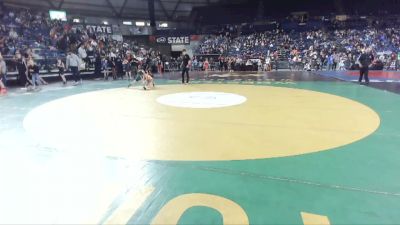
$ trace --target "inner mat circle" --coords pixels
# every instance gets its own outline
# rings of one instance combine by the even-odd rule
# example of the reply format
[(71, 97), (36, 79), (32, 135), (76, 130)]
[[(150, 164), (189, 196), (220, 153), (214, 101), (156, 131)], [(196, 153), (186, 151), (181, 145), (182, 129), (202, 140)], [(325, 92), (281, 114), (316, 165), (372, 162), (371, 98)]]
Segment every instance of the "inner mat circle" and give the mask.
[[(63, 150), (76, 151), (82, 154), (99, 154), (136, 160), (186, 160), (190, 161), (237, 160), (255, 159), (298, 155), (330, 149), (352, 143), (365, 137), (372, 133), (379, 127), (380, 121), (379, 116), (370, 108), (353, 100), (329, 94), (307, 90), (266, 86), (206, 84), (202, 85), (161, 85), (150, 91), (135, 90), (123, 88), (103, 90), (74, 95), (49, 102), (34, 109), (24, 119), (24, 128), (37, 139), (41, 144)], [(234, 106), (208, 109), (172, 107), (158, 103), (157, 98), (165, 95), (185, 92), (216, 92), (233, 93), (247, 98), (246, 102)]]
[(200, 91), (202, 92), (195, 91), (197, 92), (184, 92), (164, 95), (157, 98), (157, 100), (159, 103), (171, 106), (187, 108), (216, 108), (232, 106), (241, 104), (245, 102), (246, 98), (243, 96), (235, 94), (222, 92), (218, 92)]

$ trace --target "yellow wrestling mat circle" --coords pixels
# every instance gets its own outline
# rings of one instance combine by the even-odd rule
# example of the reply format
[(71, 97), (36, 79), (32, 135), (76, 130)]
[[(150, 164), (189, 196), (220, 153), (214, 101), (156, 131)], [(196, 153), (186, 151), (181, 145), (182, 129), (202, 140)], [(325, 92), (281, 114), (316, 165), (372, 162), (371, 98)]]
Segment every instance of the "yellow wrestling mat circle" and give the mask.
[[(62, 150), (75, 151), (81, 153), (100, 154), (137, 160), (240, 160), (290, 156), (326, 150), (352, 143), (365, 137), (374, 132), (380, 124), (379, 116), (369, 107), (349, 99), (324, 93), (306, 90), (266, 86), (202, 84), (198, 85), (161, 85), (150, 91), (145, 91), (122, 88), (97, 91), (70, 96), (49, 102), (34, 109), (24, 119), (24, 128), (42, 144)], [(221, 107), (191, 107), (166, 105), (159, 102), (165, 96), (173, 96), (177, 94), (187, 103), (202, 104), (218, 105), (224, 102), (217, 94), (226, 95), (234, 104)], [(179, 100), (169, 99), (179, 105)]]

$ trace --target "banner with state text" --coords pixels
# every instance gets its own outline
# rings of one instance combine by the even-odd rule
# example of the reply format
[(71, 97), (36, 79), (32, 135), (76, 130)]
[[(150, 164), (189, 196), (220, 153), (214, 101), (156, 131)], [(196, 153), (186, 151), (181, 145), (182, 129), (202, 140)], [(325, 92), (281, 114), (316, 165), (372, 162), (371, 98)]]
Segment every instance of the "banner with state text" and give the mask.
[(178, 45), (190, 45), (190, 39), (191, 39), (189, 35), (185, 36), (152, 36), (150, 37), (150, 41), (156, 42), (157, 44), (161, 44)]

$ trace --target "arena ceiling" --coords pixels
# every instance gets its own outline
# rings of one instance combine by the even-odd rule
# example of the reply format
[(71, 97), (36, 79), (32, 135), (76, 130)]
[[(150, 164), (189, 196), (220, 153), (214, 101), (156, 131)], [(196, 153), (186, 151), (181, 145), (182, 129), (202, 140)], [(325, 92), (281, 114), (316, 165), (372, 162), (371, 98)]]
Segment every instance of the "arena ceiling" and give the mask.
[[(148, 0), (67, 0), (2, 0), (6, 6), (23, 7), (33, 9), (56, 9), (65, 10), (70, 14), (86, 16), (97, 16), (118, 18), (125, 19), (149, 19)], [(156, 20), (169, 20), (167, 21), (181, 20), (187, 18), (190, 14), (193, 7), (204, 6), (221, 2), (218, 0), (154, 0), (155, 16)]]

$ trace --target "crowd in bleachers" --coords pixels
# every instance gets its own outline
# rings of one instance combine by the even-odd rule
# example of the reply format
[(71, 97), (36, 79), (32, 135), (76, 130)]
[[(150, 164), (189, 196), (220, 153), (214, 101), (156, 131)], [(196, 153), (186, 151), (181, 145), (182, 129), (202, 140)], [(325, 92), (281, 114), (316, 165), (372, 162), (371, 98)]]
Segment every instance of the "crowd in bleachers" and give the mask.
[(372, 48), (377, 60), (374, 63), (377, 69), (381, 68), (395, 69), (397, 65), (397, 56), (400, 46), (400, 31), (395, 27), (381, 29), (370, 28), (360, 29), (351, 29), (327, 31), (322, 29), (313, 31), (301, 32), (289, 32), (278, 29), (263, 32), (259, 32), (243, 35), (226, 35), (222, 34), (218, 35), (208, 36), (202, 41), (197, 51), (197, 55), (217, 54), (225, 57), (225, 61), (236, 61), (228, 64), (246, 64), (250, 60), (254, 63), (261, 63), (261, 68), (274, 68), (274, 61), (287, 61), (290, 68), (295, 69), (319, 70), (322, 69), (351, 69), (357, 67), (357, 60), (363, 48)]
[[(363, 49), (368, 48), (372, 49), (376, 59), (371, 67), (375, 69), (397, 69), (400, 44), (400, 34), (396, 20), (386, 19), (380, 22), (385, 26), (367, 26), (365, 20), (352, 21), (349, 28), (349, 23), (335, 22), (329, 27), (304, 31), (290, 31), (274, 24), (264, 25), (225, 25), (217, 29), (214, 35), (206, 35), (195, 50), (195, 55), (192, 59), (191, 64), (193, 70), (221, 70), (226, 71), (249, 70), (269, 70), (281, 68), (285, 64), (289, 69), (304, 70), (334, 70), (357, 69), (357, 59)], [(2, 80), (0, 87), (6, 83), (6, 73), (11, 72), (17, 73), (20, 85), (36, 86), (36, 82), (45, 84), (44, 79), (37, 78), (33, 79), (33, 75), (42, 71), (63, 73), (70, 68), (67, 60), (67, 52), (73, 53), (79, 60), (79, 71), (91, 69), (97, 77), (102, 76), (107, 80), (109, 73), (114, 79), (121, 78), (126, 74), (133, 73), (140, 67), (160, 72), (164, 70), (173, 68), (178, 70), (181, 62), (180, 57), (166, 61), (166, 56), (149, 48), (143, 48), (133, 41), (121, 41), (115, 40), (109, 35), (95, 32), (82, 26), (78, 26), (70, 21), (64, 22), (50, 19), (47, 13), (30, 11), (25, 9), (2, 10), (0, 28), (0, 73)], [(80, 82), (80, 76), (74, 76), (75, 85)], [(64, 64), (64, 69), (60, 65), (60, 61)]]
[[(57, 21), (50, 21), (45, 13), (37, 12), (39, 13), (32, 13), (28, 10), (20, 9), (22, 10), (9, 10), (4, 12), (1, 19), (0, 44), (0, 49), (3, 57), (14, 56), (17, 51), (25, 51), (30, 54), (37, 55), (39, 53), (42, 55), (47, 54), (49, 55), (58, 53), (56, 46), (56, 39), (51, 39), (50, 34), (51, 27), (55, 27), (61, 22)], [(33, 51), (41, 49), (39, 51)]]
[[(82, 26), (76, 26), (70, 21), (50, 20), (48, 13), (38, 12), (34, 12), (24, 9), (9, 9), (2, 11), (0, 29), (0, 52), (2, 57), (6, 63), (6, 67), (2, 76), (2, 84), (6, 83), (6, 74), (13, 72), (18, 74), (17, 77), (20, 85), (37, 87), (35, 86), (40, 83), (47, 83), (42, 79), (33, 79), (35, 74), (44, 71), (48, 73), (56, 71), (63, 74), (64, 70), (68, 70), (67, 52), (71, 52), (79, 58), (79, 70), (93, 70), (96, 76), (104, 76), (107, 80), (109, 74), (115, 79), (122, 77), (126, 74), (128, 74), (126, 68), (154, 68), (161, 72), (162, 66), (161, 62), (163, 57), (160, 53), (148, 48), (141, 48), (134, 41), (124, 42), (113, 39), (111, 35), (95, 33), (92, 29), (87, 29)], [(78, 84), (80, 80), (79, 76), (74, 76), (74, 84)], [(60, 68), (58, 61), (63, 62), (65, 68)]]

